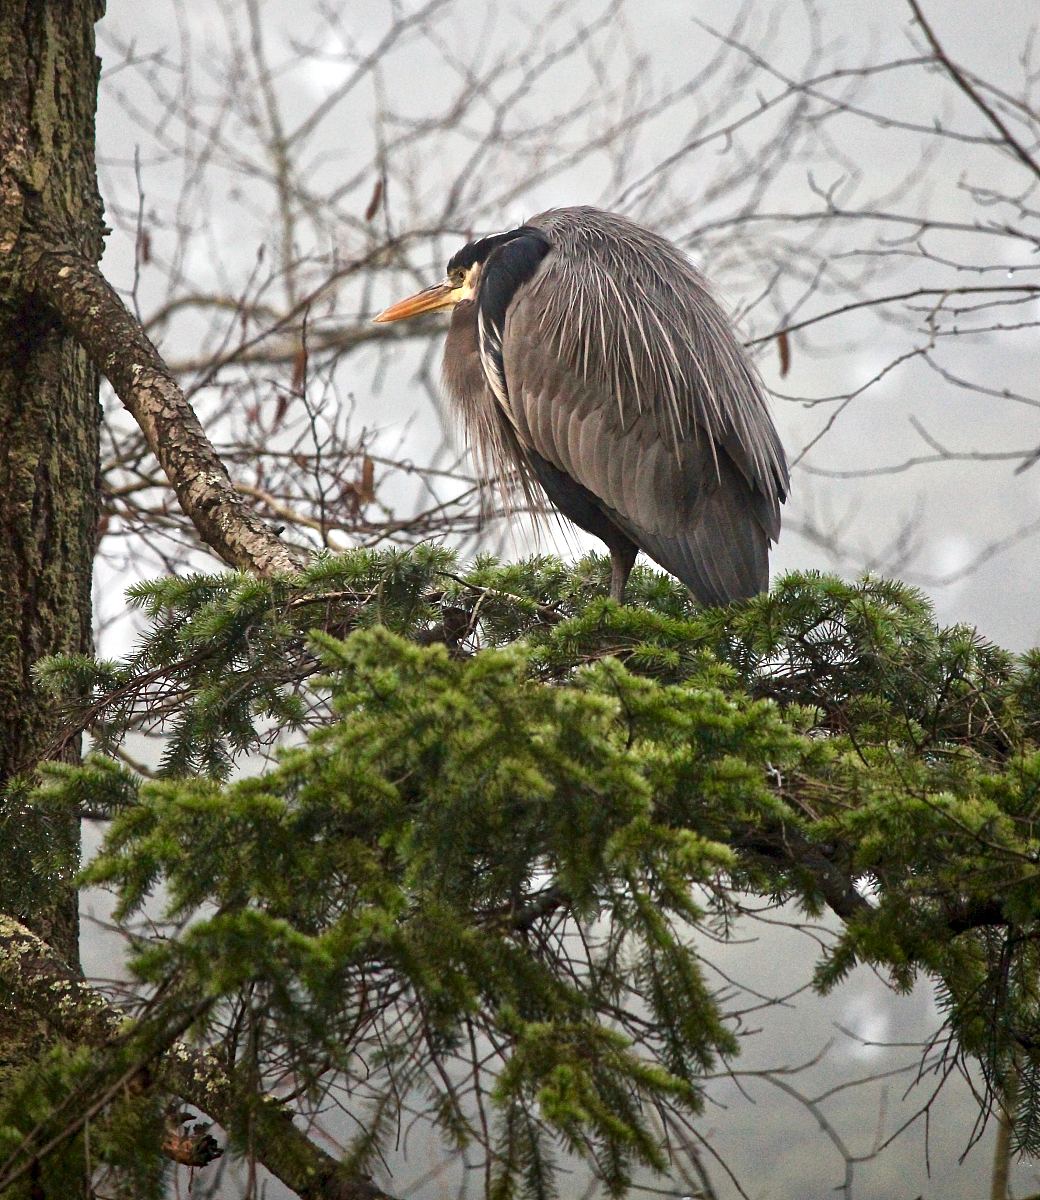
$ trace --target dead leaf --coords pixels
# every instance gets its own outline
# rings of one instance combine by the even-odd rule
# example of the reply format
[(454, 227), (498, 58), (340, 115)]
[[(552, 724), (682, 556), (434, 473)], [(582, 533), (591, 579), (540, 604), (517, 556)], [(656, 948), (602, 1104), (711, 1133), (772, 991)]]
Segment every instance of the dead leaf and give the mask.
[(211, 1125), (198, 1123), (189, 1129), (186, 1123), (182, 1133), (175, 1128), (167, 1128), (162, 1143), (162, 1150), (165, 1156), (180, 1164), (193, 1167), (205, 1166), (223, 1155), (223, 1150), (209, 1132)]
[(369, 503), (375, 499), (374, 482), (374, 462), (366, 455), (363, 461), (359, 485), (357, 490), (358, 498), (361, 503)]
[(308, 354), (305, 346), (301, 345), (297, 350), (294, 356), (293, 363), (292, 381), (291, 386), (293, 391), (298, 393), (302, 391), (305, 382), (308, 362)]
[(364, 215), (366, 221), (372, 221), (378, 212), (382, 198), (384, 188), (383, 179), (379, 178), (375, 183), (372, 194)]
[(790, 347), (788, 333), (783, 329), (777, 336), (777, 342), (779, 354), (780, 366), (780, 377), (786, 377), (790, 368)]

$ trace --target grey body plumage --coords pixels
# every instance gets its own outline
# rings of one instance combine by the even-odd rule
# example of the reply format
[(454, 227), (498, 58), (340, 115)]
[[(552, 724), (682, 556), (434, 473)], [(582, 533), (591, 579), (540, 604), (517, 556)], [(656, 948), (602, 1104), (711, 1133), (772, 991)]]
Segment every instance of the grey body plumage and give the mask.
[(607, 543), (614, 564), (611, 592), (620, 600), (637, 547), (678, 578), (704, 603), (720, 604), (754, 595), (768, 587), (768, 549), (780, 531), (780, 507), (789, 487), (785, 458), (753, 367), (702, 277), (670, 242), (619, 216), (590, 208), (564, 208), (541, 213), (516, 231), (467, 245), (451, 260), (447, 282), (385, 311), (387, 320), (436, 307), (454, 307), (443, 366), (446, 388), (456, 402), (483, 470), (500, 481), (517, 480), (529, 495), (539, 486), (563, 514)]

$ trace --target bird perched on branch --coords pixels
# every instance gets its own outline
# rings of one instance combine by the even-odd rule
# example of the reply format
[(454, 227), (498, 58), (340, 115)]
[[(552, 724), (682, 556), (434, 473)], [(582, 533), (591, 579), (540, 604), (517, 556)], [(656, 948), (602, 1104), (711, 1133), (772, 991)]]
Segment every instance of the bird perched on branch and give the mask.
[(768, 550), (777, 537), (789, 480), (786, 461), (754, 369), (701, 276), (673, 244), (623, 217), (588, 207), (548, 210), (516, 229), (468, 243), (449, 260), (446, 279), (386, 309), (374, 319), (385, 323), (440, 309), (453, 309), (443, 362), (446, 387), (460, 409), (483, 472), (501, 480), (518, 479), (529, 499), (539, 485), (561, 514), (608, 545), (612, 560), (611, 596), (620, 601), (638, 549), (685, 583), (703, 604), (725, 604), (768, 588)]

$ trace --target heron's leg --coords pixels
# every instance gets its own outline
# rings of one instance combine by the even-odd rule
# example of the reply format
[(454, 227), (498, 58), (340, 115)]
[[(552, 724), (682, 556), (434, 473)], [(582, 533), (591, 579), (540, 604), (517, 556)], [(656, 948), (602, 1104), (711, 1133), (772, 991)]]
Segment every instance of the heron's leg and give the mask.
[(634, 563), (638, 550), (634, 544), (626, 541), (623, 545), (614, 544), (610, 547), (612, 564), (610, 592), (611, 598), (620, 603), (624, 603), (624, 595), (626, 584)]

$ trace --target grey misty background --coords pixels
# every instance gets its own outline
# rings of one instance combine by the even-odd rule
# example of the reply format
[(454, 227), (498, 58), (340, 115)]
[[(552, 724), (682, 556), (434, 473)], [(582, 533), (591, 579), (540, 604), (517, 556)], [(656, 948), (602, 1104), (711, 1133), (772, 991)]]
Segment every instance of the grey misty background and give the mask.
[[(1007, 215), (990, 196), (1021, 197), (1029, 180), (1013, 159), (967, 138), (934, 138), (903, 123), (987, 133), (983, 119), (942, 75), (913, 67), (864, 75), (856, 69), (922, 53), (905, 3), (859, 0), (813, 6), (753, 0), (741, 13), (722, 3), (414, 3), (141, 3), (111, 0), (98, 32), (104, 73), (98, 122), (99, 166), (111, 226), (105, 273), (135, 303), (162, 351), (193, 388), (193, 401), (218, 443), (246, 444), (249, 411), (270, 412), (287, 388), (292, 356), (207, 368), (237, 338), (235, 300), (284, 311), (343, 263), (362, 257), (390, 235), (426, 230), (324, 292), (306, 312), (311, 347), (333, 346), (307, 382), (319, 413), (375, 458), (443, 469), (439, 476), (380, 470), (378, 498), (395, 519), (460, 492), (466, 468), (437, 397), (440, 345), (434, 323), (378, 342), (366, 319), (388, 302), (433, 279), (467, 236), (510, 227), (543, 208), (584, 202), (620, 210), (675, 238), (709, 276), (754, 349), (794, 471), (773, 573), (818, 566), (852, 577), (872, 568), (923, 586), (943, 623), (965, 622), (1014, 651), (1040, 643), (1040, 469), (1014, 471), (1040, 439), (1036, 367), (1036, 298), (980, 314), (942, 315), (923, 354), (933, 297), (890, 310), (865, 307), (792, 334), (790, 372), (782, 378), (775, 329), (857, 299), (935, 287), (1037, 280), (1036, 242), (976, 235), (970, 226)], [(850, 1195), (971, 1197), (987, 1193), (992, 1129), (961, 1163), (978, 1113), (969, 1082), (952, 1075), (924, 1118), (880, 1153), (872, 1153), (928, 1100), (941, 1078), (931, 1073), (909, 1091), (921, 1053), (919, 1044), (942, 1023), (927, 981), (902, 998), (864, 969), (826, 999), (803, 991), (781, 1007), (762, 1001), (805, 988), (818, 935), (789, 912), (761, 912), (728, 947), (706, 942), (703, 955), (745, 1016), (746, 1046), (731, 1078), (713, 1083), (701, 1133), (752, 1197), (826, 1196), (848, 1179), (846, 1157), (857, 1156)], [(924, 8), (953, 60), (1012, 92), (1022, 88), (1036, 6), (1028, 0), (985, 6), (933, 2)], [(141, 537), (131, 518), (112, 520), (97, 577), (99, 651), (116, 655), (133, 633), (122, 613), (122, 588), (175, 562), (203, 563), (168, 515), (168, 546)], [(525, 517), (512, 528), (461, 520), (442, 535), (463, 551), (580, 553), (592, 545), (575, 531), (534, 533)], [(282, 132), (291, 133), (349, 80), (349, 91), (303, 131), (291, 169), (301, 197), (291, 224), (278, 209), (276, 154), (257, 137), (275, 96)], [(426, 1176), (431, 1163), (414, 1137), (409, 1157), (394, 1163), (393, 1191), (433, 1198), (456, 1190), (456, 1179)], [(786, 83), (833, 72), (801, 111), (808, 136), (791, 139), (793, 100), (770, 107)], [(83, 949), (88, 973), (118, 975), (118, 942), (98, 927)], [(267, 88), (251, 75), (249, 9), (262, 31)], [(114, 459), (130, 429), (110, 397), (107, 408)], [(1027, 1163), (1015, 1173), (1020, 1195), (1038, 1189), (1038, 1172)], [(722, 1167), (705, 1157), (720, 1196), (738, 1195)], [(888, 212), (907, 219), (874, 226), (863, 215)], [(436, 529), (402, 529), (401, 542), (437, 535)], [(827, 1095), (828, 1090), (871, 1075), (874, 1081)], [(338, 534), (333, 545), (361, 544), (366, 537)], [(105, 897), (93, 896), (90, 914), (105, 916)], [(388, 43), (394, 21), (416, 24)], [(803, 1064), (794, 1075), (754, 1074)], [(964, 228), (915, 228), (914, 219)], [(230, 1172), (218, 1192), (240, 1192)], [(813, 1110), (784, 1087), (821, 1102)]]

